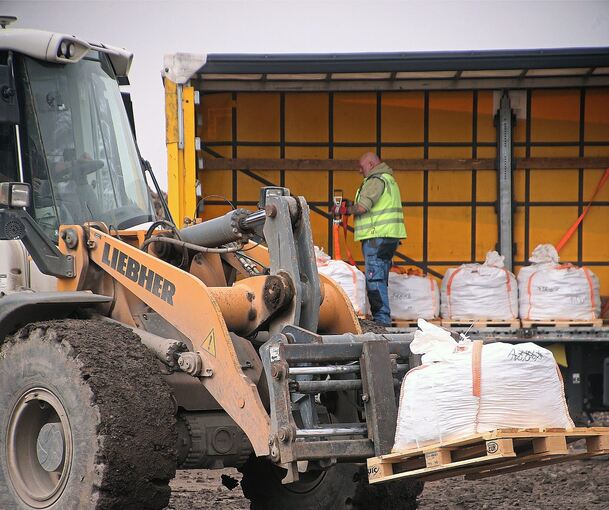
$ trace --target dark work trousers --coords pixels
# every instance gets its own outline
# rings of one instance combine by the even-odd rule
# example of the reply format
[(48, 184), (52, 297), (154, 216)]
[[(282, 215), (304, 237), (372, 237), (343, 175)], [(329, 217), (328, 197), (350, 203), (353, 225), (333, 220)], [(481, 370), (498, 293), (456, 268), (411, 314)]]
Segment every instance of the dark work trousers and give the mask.
[(399, 244), (399, 239), (393, 238), (374, 238), (362, 241), (362, 249), (365, 261), (365, 272), (367, 293), (374, 321), (383, 325), (391, 325), (391, 317), (389, 304), (388, 287), (388, 276), (392, 263), (392, 259)]

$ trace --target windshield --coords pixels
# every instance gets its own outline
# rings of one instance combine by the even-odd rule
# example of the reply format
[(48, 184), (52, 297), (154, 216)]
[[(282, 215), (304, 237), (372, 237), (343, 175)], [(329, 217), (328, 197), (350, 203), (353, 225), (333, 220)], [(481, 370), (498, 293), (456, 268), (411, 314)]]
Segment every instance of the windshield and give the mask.
[(34, 192), (34, 216), (50, 237), (57, 239), (58, 227), (62, 224), (82, 224), (88, 221), (102, 221), (112, 228), (128, 228), (154, 219), (150, 198), (118, 86), (105, 56), (93, 51), (86, 58), (75, 64), (59, 65), (46, 63), (26, 58), (21, 69), (24, 77), (25, 145), (24, 157), (26, 174), (31, 181)]

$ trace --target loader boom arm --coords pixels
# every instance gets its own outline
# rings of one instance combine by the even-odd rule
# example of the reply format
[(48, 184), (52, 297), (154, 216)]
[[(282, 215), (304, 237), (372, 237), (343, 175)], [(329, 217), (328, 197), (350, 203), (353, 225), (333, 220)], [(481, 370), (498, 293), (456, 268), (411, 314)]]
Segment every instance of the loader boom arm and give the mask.
[(270, 418), (263, 405), (256, 387), (243, 372), (220, 308), (207, 286), (197, 278), (159, 259), (99, 230), (92, 230), (89, 242), (89, 254), (91, 261), (158, 313), (192, 341), (194, 351), (201, 357), (202, 371), (196, 376), (211, 394), (248, 436), (257, 455), (266, 455), (269, 451), (268, 440), (270, 428)]

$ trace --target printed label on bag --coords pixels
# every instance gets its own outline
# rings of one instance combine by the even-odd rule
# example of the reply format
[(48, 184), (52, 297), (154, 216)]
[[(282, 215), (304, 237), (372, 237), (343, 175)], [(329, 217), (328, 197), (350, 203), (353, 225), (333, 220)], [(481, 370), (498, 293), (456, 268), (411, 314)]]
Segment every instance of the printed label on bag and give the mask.
[(512, 349), (508, 355), (507, 358), (512, 361), (529, 362), (534, 362), (542, 360), (544, 356), (540, 351), (530, 350), (522, 350)]

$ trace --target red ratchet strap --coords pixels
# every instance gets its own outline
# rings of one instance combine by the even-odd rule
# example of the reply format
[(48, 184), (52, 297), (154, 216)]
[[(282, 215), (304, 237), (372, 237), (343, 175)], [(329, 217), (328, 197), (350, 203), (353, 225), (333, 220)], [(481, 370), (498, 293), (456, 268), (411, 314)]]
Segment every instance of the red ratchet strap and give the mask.
[(342, 227), (344, 236), (344, 241), (345, 249), (348, 261), (353, 266), (357, 266), (351, 252), (348, 246), (347, 241), (348, 219), (348, 215), (342, 215), (342, 222), (333, 222), (333, 234), (334, 260), (342, 260), (342, 254), (341, 254), (339, 229)]
[(561, 250), (567, 243), (576, 231), (584, 219), (589, 210), (593, 204), (594, 200), (605, 184), (609, 178), (609, 168), (607, 168), (600, 180), (590, 201), (586, 206), (580, 216), (565, 234), (556, 246), (557, 253), (561, 251)]

